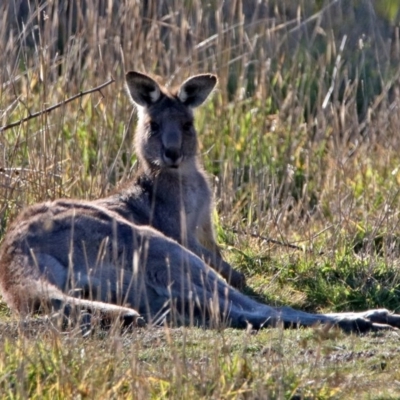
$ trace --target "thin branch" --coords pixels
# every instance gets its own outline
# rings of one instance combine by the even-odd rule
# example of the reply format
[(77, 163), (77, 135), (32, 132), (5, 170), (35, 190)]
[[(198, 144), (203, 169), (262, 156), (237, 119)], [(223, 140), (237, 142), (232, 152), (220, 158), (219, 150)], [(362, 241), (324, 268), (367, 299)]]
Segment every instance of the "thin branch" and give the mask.
[[(252, 237), (260, 239), (268, 243), (269, 243), (301, 251), (307, 253), (315, 253), (312, 249), (308, 248), (304, 248), (288, 242), (285, 242), (274, 239), (261, 235), (254, 233), (246, 233), (233, 228), (231, 229), (230, 229), (233, 233), (241, 235), (249, 235)], [(323, 255), (324, 253), (325, 252), (321, 251), (316, 254), (320, 255)]]
[(101, 90), (115, 81), (112, 77), (111, 79), (104, 83), (94, 88), (85, 91), (81, 91), (81, 92), (65, 100), (36, 113), (30, 114), (26, 117), (20, 120), (4, 126), (0, 128), (0, 133), (4, 131), (20, 125), (25, 122), (42, 115), (50, 112), (76, 99), (92, 93), (98, 91), (101, 93)]

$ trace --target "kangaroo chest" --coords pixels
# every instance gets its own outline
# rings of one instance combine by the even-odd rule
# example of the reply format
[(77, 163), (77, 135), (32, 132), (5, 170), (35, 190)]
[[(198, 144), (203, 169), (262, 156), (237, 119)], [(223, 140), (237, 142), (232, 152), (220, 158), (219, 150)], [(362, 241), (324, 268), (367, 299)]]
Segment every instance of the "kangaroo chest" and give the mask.
[(150, 208), (152, 211), (150, 217), (153, 219), (150, 224), (168, 236), (180, 241), (183, 237), (187, 238), (194, 234), (202, 214), (204, 207), (209, 207), (210, 197), (208, 186), (205, 180), (198, 176), (197, 179), (165, 182), (156, 186), (151, 201)]
[(203, 222), (204, 216), (209, 214), (211, 199), (211, 192), (205, 176), (200, 173), (195, 173), (190, 178), (175, 177), (147, 178), (140, 175), (135, 184), (122, 194), (101, 201), (101, 205), (114, 210), (129, 220), (140, 225), (149, 225), (167, 236), (176, 240), (181, 243), (196, 235), (196, 230)]
[(172, 186), (161, 188), (157, 191), (151, 200), (151, 205), (150, 207), (154, 212), (155, 223), (163, 230), (173, 227), (176, 229), (180, 226), (185, 225), (189, 227), (194, 223), (198, 214), (201, 203), (200, 202), (199, 196), (202, 196), (201, 191), (194, 185), (187, 185), (183, 186), (175, 185), (170, 185)]

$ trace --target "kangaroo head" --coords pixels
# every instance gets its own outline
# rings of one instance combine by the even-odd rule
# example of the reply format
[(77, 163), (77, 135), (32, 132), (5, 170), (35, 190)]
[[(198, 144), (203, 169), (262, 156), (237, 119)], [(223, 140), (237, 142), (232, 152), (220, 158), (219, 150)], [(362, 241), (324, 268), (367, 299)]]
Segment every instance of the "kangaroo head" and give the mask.
[(193, 161), (197, 153), (197, 135), (193, 122), (193, 114), (192, 109), (202, 104), (213, 90), (217, 82), (216, 76), (209, 74), (197, 75), (188, 79), (176, 90), (169, 90), (161, 86), (153, 79), (142, 73), (132, 71), (127, 73), (126, 80), (128, 92), (138, 111), (138, 122), (135, 139), (136, 154), (143, 165), (153, 171), (181, 169)]

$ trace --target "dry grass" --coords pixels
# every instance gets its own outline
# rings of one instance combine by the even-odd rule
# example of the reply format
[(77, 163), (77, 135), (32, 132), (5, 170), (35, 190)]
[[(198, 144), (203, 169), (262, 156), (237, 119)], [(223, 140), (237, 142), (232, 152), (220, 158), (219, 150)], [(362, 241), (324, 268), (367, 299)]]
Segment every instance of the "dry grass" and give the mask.
[[(384, 306), (399, 312), (399, 221), (400, 146), (398, 38), (390, 23), (396, 12), (383, 1), (360, 2), (351, 6), (344, 2), (290, 1), (262, 2), (227, 1), (222, 9), (217, 1), (105, 2), (99, 12), (94, 1), (86, 0), (84, 9), (58, 11), (64, 2), (52, 1), (38, 13), (36, 1), (24, 25), (10, 29), (14, 19), (7, 1), (0, 6), (0, 127), (105, 82), (111, 76), (117, 81), (113, 85), (0, 134), (0, 237), (10, 221), (27, 204), (60, 197), (96, 198), (104, 195), (119, 183), (129, 179), (136, 159), (131, 146), (135, 118), (123, 89), (124, 71), (131, 69), (149, 72), (175, 85), (193, 73), (211, 71), (220, 77), (219, 89), (212, 100), (197, 113), (197, 125), (207, 170), (215, 176), (219, 237), (230, 260), (247, 274), (253, 293), (274, 304), (288, 304), (310, 310), (348, 310)], [(99, 334), (84, 340), (77, 332), (62, 334), (42, 325), (38, 327), (38, 340), (9, 322), (0, 341), (0, 390), (4, 398), (189, 398), (387, 398), (400, 392), (396, 333), (380, 336), (324, 338), (317, 329), (283, 333), (280, 329), (253, 334), (232, 331), (216, 332), (193, 329), (142, 330), (127, 334)], [(311, 249), (304, 253), (250, 237), (250, 232)], [(75, 17), (69, 25), (64, 17), (69, 13)]]

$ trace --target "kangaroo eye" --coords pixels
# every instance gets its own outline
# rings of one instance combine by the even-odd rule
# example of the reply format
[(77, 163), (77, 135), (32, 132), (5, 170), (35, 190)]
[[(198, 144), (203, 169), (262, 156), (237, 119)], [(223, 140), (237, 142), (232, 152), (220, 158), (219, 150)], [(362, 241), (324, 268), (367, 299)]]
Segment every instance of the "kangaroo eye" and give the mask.
[(150, 125), (150, 129), (152, 133), (154, 133), (158, 131), (159, 129), (159, 124), (153, 121), (151, 121), (149, 127)]
[(192, 122), (188, 122), (183, 125), (183, 130), (188, 131), (190, 131), (191, 130), (193, 126)]

